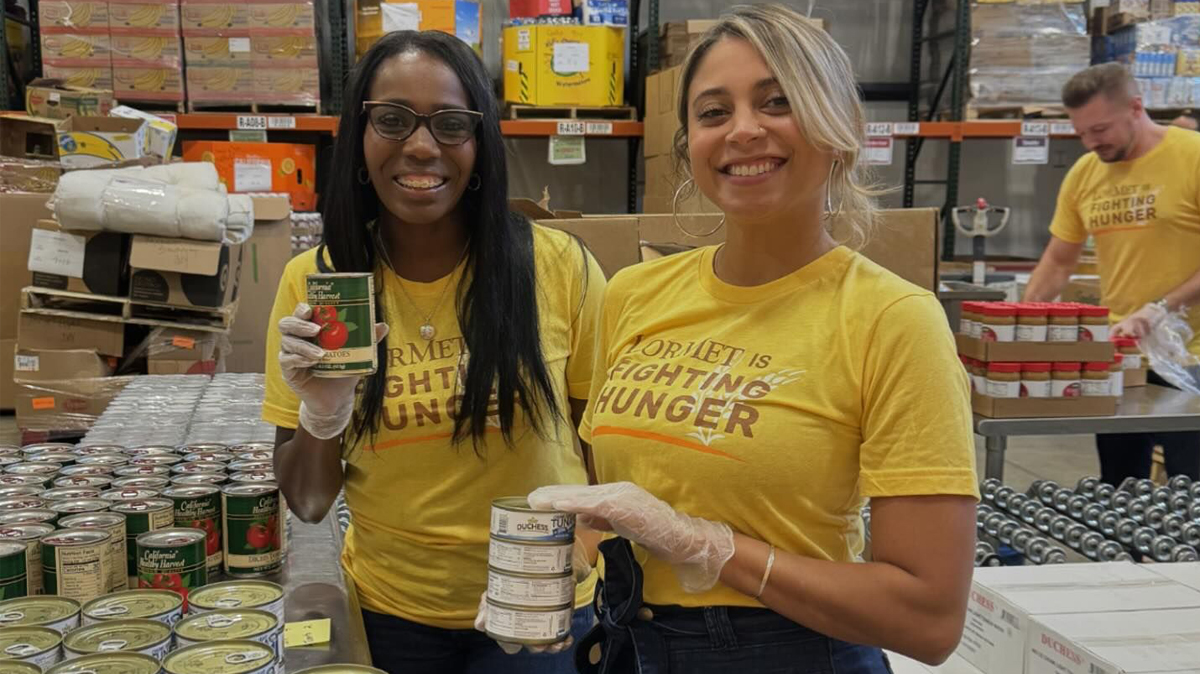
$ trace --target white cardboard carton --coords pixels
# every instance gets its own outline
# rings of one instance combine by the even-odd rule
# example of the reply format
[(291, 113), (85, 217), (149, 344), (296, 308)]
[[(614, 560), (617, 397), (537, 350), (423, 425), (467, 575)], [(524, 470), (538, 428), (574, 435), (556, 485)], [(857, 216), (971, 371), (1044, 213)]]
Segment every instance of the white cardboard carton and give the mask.
[(1119, 616), (1085, 613), (1043, 616), (1032, 620), (1025, 674), (1156, 674), (1168, 672), (1175, 674), (1200, 674), (1200, 608), (1122, 612)]
[(958, 655), (952, 655), (946, 662), (939, 666), (933, 667), (920, 662), (889, 651), (887, 655), (893, 674), (981, 674), (979, 670)]
[(1200, 562), (1188, 562), (1184, 563), (1150, 564), (1144, 567), (1164, 577), (1196, 590), (1200, 590)]
[[(1004, 567), (975, 569), (963, 638), (956, 652), (984, 674), (1033, 674), (1024, 669), (1031, 618), (1035, 616), (1082, 613), (1098, 614), (1111, 612), (1182, 608), (1200, 608), (1200, 591), (1185, 587), (1130, 562), (1113, 562), (1038, 566)], [(1123, 618), (1106, 616), (1113, 623), (1125, 623)]]

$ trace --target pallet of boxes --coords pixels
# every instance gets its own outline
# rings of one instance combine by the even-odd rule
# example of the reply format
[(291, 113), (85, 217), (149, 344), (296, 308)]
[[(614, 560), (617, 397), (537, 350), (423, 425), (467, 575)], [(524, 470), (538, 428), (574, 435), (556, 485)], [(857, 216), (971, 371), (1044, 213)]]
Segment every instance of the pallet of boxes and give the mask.
[(1097, 11), (1097, 17), (1094, 24), (1098, 32), (1094, 42), (1093, 62), (1118, 62), (1126, 65), (1137, 79), (1146, 107), (1153, 114), (1157, 111), (1171, 117), (1175, 112), (1200, 105), (1200, 3), (1175, 3), (1164, 8), (1125, 1)]

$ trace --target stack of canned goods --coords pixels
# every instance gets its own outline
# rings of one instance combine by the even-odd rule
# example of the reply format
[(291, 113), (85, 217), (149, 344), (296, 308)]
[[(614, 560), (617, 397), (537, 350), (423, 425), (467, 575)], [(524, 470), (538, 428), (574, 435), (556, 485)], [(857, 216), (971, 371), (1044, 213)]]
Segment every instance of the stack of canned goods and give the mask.
[(498, 641), (531, 645), (546, 645), (560, 642), (569, 635), (575, 595), (572, 559), (575, 530), (575, 515), (566, 513), (534, 510), (523, 497), (497, 498), (493, 503), (491, 512), (487, 601), (487, 634)]
[(205, 443), (259, 442), (274, 443), (275, 426), (261, 420), (261, 409), (265, 388), (264, 375), (252, 373), (217, 374), (205, 390), (193, 414), (187, 436), (188, 444)]
[(115, 444), (119, 443), (131, 446), (151, 444), (176, 446), (185, 442), (193, 410), (210, 381), (207, 377), (188, 375), (162, 375), (134, 378), (109, 405), (83, 439), (80, 445)]

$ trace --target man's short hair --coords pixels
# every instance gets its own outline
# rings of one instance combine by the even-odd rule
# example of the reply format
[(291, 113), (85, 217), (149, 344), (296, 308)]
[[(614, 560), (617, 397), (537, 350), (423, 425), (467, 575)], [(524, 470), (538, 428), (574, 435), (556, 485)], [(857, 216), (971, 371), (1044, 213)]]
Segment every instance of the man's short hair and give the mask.
[(1098, 94), (1104, 94), (1112, 100), (1126, 100), (1139, 94), (1136, 81), (1127, 67), (1119, 63), (1106, 63), (1090, 67), (1076, 74), (1063, 86), (1062, 93), (1063, 105), (1068, 108), (1079, 108), (1087, 104)]

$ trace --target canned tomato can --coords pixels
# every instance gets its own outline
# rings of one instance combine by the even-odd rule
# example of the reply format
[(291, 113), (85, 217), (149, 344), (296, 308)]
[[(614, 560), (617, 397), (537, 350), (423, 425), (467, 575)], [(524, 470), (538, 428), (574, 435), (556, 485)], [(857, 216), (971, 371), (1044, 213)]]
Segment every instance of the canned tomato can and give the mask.
[(174, 523), (176, 527), (188, 527), (203, 530), (206, 535), (205, 543), (208, 567), (210, 574), (219, 572), (222, 566), (223, 554), (221, 539), (221, 493), (219, 487), (208, 485), (174, 486), (163, 491), (162, 496), (171, 499), (174, 503)]
[(97, 454), (79, 457), (76, 463), (77, 466), (98, 466), (105, 467), (111, 470), (129, 464), (129, 457), (123, 454), (117, 453), (109, 453), (107, 454)]
[(146, 489), (159, 492), (167, 488), (170, 484), (169, 478), (162, 476), (132, 476), (115, 479), (112, 483), (113, 489)]
[(271, 460), (236, 460), (229, 463), (226, 470), (231, 473), (262, 471), (273, 471), (273, 464)]
[(156, 490), (144, 488), (128, 488), (123, 488), (111, 489), (102, 493), (100, 497), (111, 502), (128, 501), (137, 501), (155, 498), (159, 496), (160, 492)]
[(18, 486), (0, 486), (0, 499), (29, 496), (40, 496), (44, 489), (39, 485), (20, 485)]
[[(321, 327), (314, 341), (326, 352), (322, 360), (310, 369), (314, 376), (337, 377), (372, 374), (377, 368), (377, 351), (374, 339), (375, 309), (374, 302), (374, 273), (330, 273), (326, 274), (308, 274), (306, 282), (306, 300), (312, 308), (311, 320)], [(427, 325), (420, 328), (423, 339), (433, 339), (433, 328)]]
[(156, 455), (173, 456), (176, 454), (176, 449), (169, 445), (140, 445), (142, 446), (131, 447), (124, 450), (123, 453), (131, 457)]
[(248, 471), (232, 473), (229, 477), (229, 482), (234, 483), (252, 483), (275, 482), (275, 474), (271, 471)]
[(113, 480), (107, 476), (97, 475), (68, 475), (54, 480), (52, 484), (56, 488), (83, 488), (103, 491), (108, 489)]
[(150, 656), (139, 653), (116, 651), (107, 651), (78, 657), (47, 669), (45, 674), (159, 674), (161, 667), (158, 660)]
[(43, 593), (44, 589), (42, 565), (42, 551), (41, 538), (54, 532), (55, 528), (52, 524), (43, 523), (39, 524), (11, 524), (0, 527), (0, 539), (23, 543), (26, 548), (26, 566), (28, 577), (28, 595), (39, 595)]
[(110, 533), (99, 529), (60, 529), (41, 537), (43, 584), (45, 593), (68, 597), (82, 603), (108, 592), (110, 583), (109, 550)]
[(201, 529), (175, 527), (141, 534), (136, 539), (137, 552), (138, 588), (166, 589), (179, 593), (183, 599), (183, 608), (186, 613), (189, 592), (208, 583), (206, 544), (207, 533)]
[(178, 452), (185, 454), (197, 452), (225, 452), (229, 451), (229, 447), (221, 443), (192, 443), (182, 446)]
[(0, 511), (39, 509), (47, 505), (48, 501), (38, 496), (27, 495), (25, 496), (17, 496), (0, 499)]
[(24, 475), (42, 477), (42, 484), (49, 484), (57, 473), (64, 467), (59, 464), (29, 461), (25, 461), (8, 465), (4, 467), (4, 471), (8, 474), (15, 475)]
[(531, 508), (524, 497), (507, 497), (495, 499), (492, 504), (490, 532), (493, 537), (519, 541), (550, 543), (566, 543), (574, 541), (575, 523), (575, 515), (551, 510), (539, 510)]
[(87, 498), (85, 499), (76, 499), (61, 501), (55, 501), (48, 504), (46, 509), (50, 510), (56, 513), (61, 517), (84, 513), (94, 513), (108, 511), (113, 502), (98, 498)]
[(39, 508), (37, 509), (30, 509), (10, 511), (0, 511), (0, 527), (13, 524), (48, 523), (53, 524), (58, 518), (58, 513), (45, 508)]
[(219, 609), (214, 611), (191, 615), (184, 618), (175, 626), (174, 630), (179, 647), (207, 642), (231, 640), (249, 640), (259, 642), (270, 648), (277, 658), (277, 671), (282, 671), (283, 658), (284, 654), (282, 640), (283, 622), (270, 612), (254, 609)]
[(33, 455), (50, 451), (71, 451), (75, 447), (69, 443), (59, 442), (45, 442), (43, 443), (33, 443), (25, 445), (21, 448), (21, 453), (26, 456)]
[(227, 464), (234, 460), (234, 456), (228, 452), (224, 451), (200, 451), (187, 454), (183, 457), (184, 462), (194, 463), (195, 462)]
[(30, 595), (28, 586), (27, 547), (24, 543), (17, 541), (0, 541), (0, 600), (4, 600), (26, 596)]
[(100, 454), (106, 454), (123, 453), (126, 449), (123, 445), (107, 444), (96, 444), (94, 445), (79, 446), (74, 449), (76, 456), (84, 456)]
[(234, 455), (235, 460), (246, 461), (254, 461), (273, 462), (273, 450), (253, 450), (238, 453)]
[(106, 621), (91, 625), (83, 626), (64, 635), (63, 642), (64, 655), (68, 659), (101, 652), (118, 651), (140, 653), (161, 660), (172, 648), (172, 628), (158, 621), (143, 619), (122, 619)]
[(189, 613), (196, 614), (222, 609), (257, 609), (272, 613), (282, 622), (284, 618), (284, 591), (282, 586), (273, 582), (261, 580), (233, 580), (211, 584), (197, 590), (189, 595)]
[(196, 462), (185, 462), (174, 465), (171, 468), (172, 475), (207, 473), (222, 473), (226, 471), (226, 464), (218, 462), (210, 462), (198, 461)]
[(8, 487), (31, 486), (43, 491), (47, 486), (47, 482), (45, 476), (4, 473), (0, 475), (0, 486)]
[(93, 499), (98, 497), (101, 492), (97, 489), (85, 487), (56, 487), (43, 491), (40, 497), (48, 501), (58, 501), (78, 499)]
[(235, 484), (224, 487), (222, 491), (224, 568), (227, 574), (234, 577), (251, 577), (265, 575), (278, 571), (282, 564), (282, 532), (280, 518), (280, 494), (277, 485), (273, 483)]
[(518, 542), (492, 537), (489, 544), (489, 567), (507, 572), (549, 575), (565, 574), (572, 571), (572, 559), (573, 543), (558, 544), (551, 543)]
[(83, 606), (81, 610), (83, 625), (90, 625), (105, 621), (132, 618), (154, 620), (172, 628), (183, 616), (183, 600), (181, 595), (170, 590), (138, 589), (117, 592), (92, 600)]
[(175, 454), (155, 454), (151, 455), (144, 455), (131, 457), (128, 462), (129, 465), (140, 465), (172, 467), (183, 462), (183, 458)]
[(70, 598), (59, 596), (30, 596), (0, 602), (0, 627), (27, 626), (45, 627), (64, 634), (80, 626), (80, 603)]
[(172, 485), (181, 486), (190, 486), (205, 485), (220, 486), (226, 483), (228, 479), (224, 473), (196, 473), (192, 474), (184, 474), (174, 475), (170, 480)]
[(574, 602), (576, 586), (573, 574), (569, 573), (560, 575), (551, 576), (506, 572), (495, 569), (488, 569), (487, 596), (489, 600), (501, 604), (512, 606), (543, 608), (557, 607)]
[(547, 645), (557, 643), (569, 636), (573, 609), (573, 604), (548, 608), (518, 607), (495, 603), (489, 600), (486, 605), (487, 621), (486, 634), (494, 640), (527, 645)]
[(126, 571), (130, 588), (137, 586), (137, 569), (136, 538), (143, 533), (169, 528), (174, 524), (174, 503), (168, 499), (155, 498), (146, 500), (118, 502), (113, 505), (111, 511), (126, 516), (126, 542), (127, 558)]
[(34, 455), (27, 458), (28, 462), (57, 464), (61, 467), (66, 467), (75, 464), (78, 457), (72, 452), (53, 451), (51, 452), (45, 452)]
[(66, 516), (59, 520), (59, 525), (66, 528), (100, 529), (110, 533), (109, 550), (109, 591), (113, 592), (128, 589), (128, 578), (126, 574), (127, 544), (126, 517), (120, 513), (108, 512), (96, 512), (94, 513), (84, 513)]
[(133, 477), (169, 477), (171, 468), (164, 466), (138, 465), (126, 465), (115, 469), (112, 473), (116, 478)]
[[(62, 636), (50, 628), (30, 626), (0, 628), (0, 652), (4, 658), (33, 664), (45, 669), (57, 664), (61, 659)], [(0, 665), (4, 664), (6, 660), (0, 660)]]
[(113, 476), (113, 467), (102, 465), (80, 465), (77, 463), (76, 465), (64, 468), (58, 473), (62, 477), (92, 476), (109, 477)]
[(207, 642), (184, 647), (167, 655), (162, 661), (164, 674), (271, 674), (275, 668), (275, 655), (270, 648), (258, 642), (247, 640)]
[(227, 450), (236, 455), (241, 453), (257, 451), (275, 452), (275, 444), (272, 442), (250, 442), (228, 445)]

